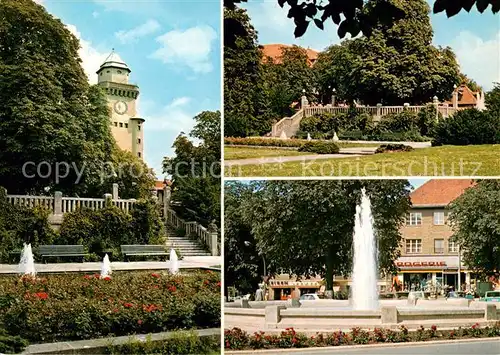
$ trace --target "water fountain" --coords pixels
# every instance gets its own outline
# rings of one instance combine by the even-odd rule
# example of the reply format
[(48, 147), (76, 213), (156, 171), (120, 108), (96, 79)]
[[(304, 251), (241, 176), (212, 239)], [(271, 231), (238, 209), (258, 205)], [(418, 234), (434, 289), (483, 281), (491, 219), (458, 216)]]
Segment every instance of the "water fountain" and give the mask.
[(363, 188), (362, 191), (361, 204), (356, 207), (355, 224), (353, 240), (354, 254), (354, 261), (353, 266), (351, 296), (353, 310), (377, 310), (379, 306), (377, 284), (378, 275), (376, 243), (373, 225), (373, 220), (370, 200)]
[(178, 258), (177, 254), (174, 249), (171, 249), (169, 261), (170, 261), (169, 269), (172, 274), (176, 274), (178, 272), (179, 268), (178, 262)]
[(312, 138), (309, 132), (307, 135), (307, 141), (311, 141), (312, 139)]
[(35, 267), (33, 254), (31, 246), (31, 244), (24, 244), (19, 265), (19, 272), (23, 275), (34, 276), (32, 277), (36, 276), (36, 272)]
[(112, 272), (111, 265), (108, 255), (109, 254), (105, 254), (101, 267), (101, 272), (100, 276), (102, 280), (103, 279), (110, 276)]

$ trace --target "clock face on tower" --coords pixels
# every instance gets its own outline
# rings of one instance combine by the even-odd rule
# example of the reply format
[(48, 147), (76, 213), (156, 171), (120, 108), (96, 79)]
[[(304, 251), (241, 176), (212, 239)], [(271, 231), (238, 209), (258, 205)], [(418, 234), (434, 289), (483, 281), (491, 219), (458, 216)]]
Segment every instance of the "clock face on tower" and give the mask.
[(126, 113), (128, 109), (128, 108), (127, 104), (123, 101), (117, 101), (114, 105), (114, 109), (117, 114), (122, 115)]

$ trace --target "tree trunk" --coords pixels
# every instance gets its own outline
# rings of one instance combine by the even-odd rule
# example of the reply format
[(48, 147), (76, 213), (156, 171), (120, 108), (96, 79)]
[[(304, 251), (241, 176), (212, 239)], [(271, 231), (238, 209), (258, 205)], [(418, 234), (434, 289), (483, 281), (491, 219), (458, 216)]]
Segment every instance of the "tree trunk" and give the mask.
[(334, 270), (333, 253), (328, 253), (328, 254), (326, 262), (326, 275), (325, 279), (326, 283), (325, 297), (328, 299), (333, 299), (334, 292), (333, 291), (333, 278)]

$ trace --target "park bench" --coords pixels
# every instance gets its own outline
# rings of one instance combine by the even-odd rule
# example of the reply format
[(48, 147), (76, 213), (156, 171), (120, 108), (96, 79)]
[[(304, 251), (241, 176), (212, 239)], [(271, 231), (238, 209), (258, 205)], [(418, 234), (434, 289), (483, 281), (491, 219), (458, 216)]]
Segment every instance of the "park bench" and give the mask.
[(167, 256), (168, 254), (165, 249), (165, 245), (121, 245), (121, 251), (126, 261), (129, 256)]
[(86, 254), (83, 245), (40, 245), (38, 250), (40, 255), (42, 259), (50, 257), (77, 257), (81, 258), (82, 263)]

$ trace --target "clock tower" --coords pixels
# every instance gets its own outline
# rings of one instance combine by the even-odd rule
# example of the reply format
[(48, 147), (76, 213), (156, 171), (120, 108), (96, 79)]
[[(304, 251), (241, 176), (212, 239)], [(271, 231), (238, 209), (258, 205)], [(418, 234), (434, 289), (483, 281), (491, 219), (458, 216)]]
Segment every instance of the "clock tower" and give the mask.
[(98, 79), (98, 85), (105, 89), (107, 96), (108, 106), (111, 112), (110, 119), (112, 133), (119, 147), (124, 150), (129, 151), (140, 158), (143, 159), (143, 127), (144, 119), (137, 117), (136, 103), (139, 93), (139, 87), (129, 83), (129, 76), (131, 71), (127, 64), (123, 61), (114, 49), (97, 71)]

